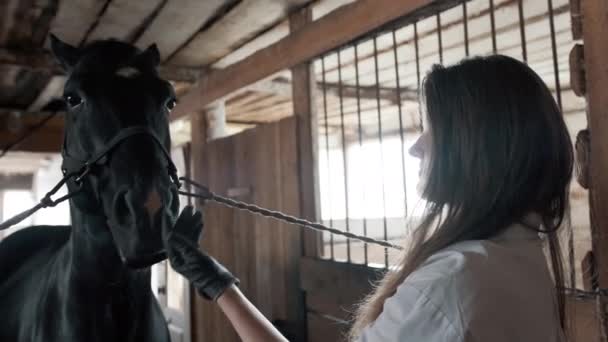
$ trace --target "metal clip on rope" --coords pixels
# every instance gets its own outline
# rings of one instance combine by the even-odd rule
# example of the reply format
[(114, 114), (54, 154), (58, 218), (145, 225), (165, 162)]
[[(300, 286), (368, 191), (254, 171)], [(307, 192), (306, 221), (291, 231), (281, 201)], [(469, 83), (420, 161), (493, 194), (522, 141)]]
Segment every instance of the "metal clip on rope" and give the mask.
[(266, 217), (277, 219), (277, 220), (318, 231), (325, 231), (334, 234), (343, 236), (364, 242), (398, 250), (402, 250), (404, 248), (384, 240), (380, 240), (343, 231), (317, 223), (312, 222), (289, 215), (276, 211), (270, 210), (254, 205), (224, 197), (217, 195), (204, 186), (184, 177), (178, 178), (185, 183), (193, 186), (199, 190), (199, 193), (192, 193), (184, 191), (178, 191), (179, 194), (186, 196), (199, 198), (212, 201), (231, 208), (235, 208)]
[(80, 191), (71, 192), (55, 200), (52, 199), (52, 196), (71, 178), (77, 177), (79, 173), (69, 173), (64, 176), (36, 205), (29, 209), (16, 215), (5, 221), (0, 224), (0, 230), (4, 230), (10, 227), (19, 223), (39, 210), (43, 208), (54, 207), (60, 203), (65, 201), (77, 195)]

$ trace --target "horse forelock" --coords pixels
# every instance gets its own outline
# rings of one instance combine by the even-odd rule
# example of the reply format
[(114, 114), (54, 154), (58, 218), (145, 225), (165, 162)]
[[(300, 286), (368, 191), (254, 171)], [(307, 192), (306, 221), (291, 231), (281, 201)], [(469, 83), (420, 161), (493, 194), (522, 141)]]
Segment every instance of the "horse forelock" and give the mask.
[(151, 76), (157, 76), (156, 70), (137, 60), (137, 58), (143, 51), (129, 44), (115, 40), (102, 40), (95, 41), (83, 47), (81, 57), (73, 74), (82, 75), (90, 74), (115, 75), (130, 78), (141, 75), (147, 74)]

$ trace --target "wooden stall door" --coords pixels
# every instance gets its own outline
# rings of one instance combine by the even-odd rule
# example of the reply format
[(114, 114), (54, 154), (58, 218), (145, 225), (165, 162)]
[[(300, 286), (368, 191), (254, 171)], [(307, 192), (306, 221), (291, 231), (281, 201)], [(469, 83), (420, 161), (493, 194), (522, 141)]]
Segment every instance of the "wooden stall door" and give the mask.
[[(302, 336), (304, 311), (299, 288), (299, 261), (301, 253), (300, 232), (299, 228), (237, 210), (226, 208), (213, 203), (208, 203), (204, 205), (205, 225), (203, 244), (204, 248), (235, 274), (240, 280), (240, 288), (256, 307), (293, 341)], [(279, 122), (262, 125), (233, 136), (205, 143), (193, 142), (192, 146), (194, 174), (198, 181), (209, 186), (215, 193), (292, 214), (298, 215), (298, 184), (295, 124), (293, 117)], [(208, 302), (193, 293), (193, 341), (200, 342), (220, 341), (224, 342), (239, 341), (236, 334), (216, 305)]]

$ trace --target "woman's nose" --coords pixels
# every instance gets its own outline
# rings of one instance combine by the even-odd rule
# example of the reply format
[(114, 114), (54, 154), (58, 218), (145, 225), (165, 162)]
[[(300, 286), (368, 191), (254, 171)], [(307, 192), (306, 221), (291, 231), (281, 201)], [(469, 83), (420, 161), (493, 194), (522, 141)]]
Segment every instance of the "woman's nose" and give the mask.
[(410, 155), (417, 158), (422, 159), (424, 155), (423, 142), (423, 136), (420, 136), (412, 146), (410, 147), (409, 152)]

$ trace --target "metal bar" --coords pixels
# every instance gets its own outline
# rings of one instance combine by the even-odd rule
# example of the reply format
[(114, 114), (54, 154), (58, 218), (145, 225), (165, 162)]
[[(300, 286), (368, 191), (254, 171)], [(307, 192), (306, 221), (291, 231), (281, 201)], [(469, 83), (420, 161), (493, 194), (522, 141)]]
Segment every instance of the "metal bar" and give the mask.
[[(414, 22), (414, 34), (415, 56), (416, 71), (417, 81), (417, 88), (419, 92), (420, 94), (421, 92), (421, 88), (420, 90), (421, 82), (420, 66), (419, 59), (419, 39), (418, 35), (417, 22)], [(419, 121), (420, 131), (422, 132), (424, 128), (423, 123), (422, 115), (419, 110)]]
[[(555, 88), (559, 109), (563, 112), (561, 92), (561, 87), (559, 73), (559, 67), (555, 31), (553, 4), (553, 0), (548, 0), (548, 11), (551, 35), (551, 39), (553, 59), (553, 63), (555, 78)], [(574, 234), (572, 224), (568, 224), (568, 254), (570, 273), (570, 286), (576, 286), (576, 271), (574, 263), (575, 258), (574, 253)]]
[(518, 0), (518, 1), (519, 23), (521, 40), (522, 52), (523, 61), (527, 63), (527, 47), (526, 40), (525, 23), (525, 19), (523, 5), (523, 0)]
[[(381, 104), (380, 97), (380, 85), (379, 74), (378, 57), (377, 40), (377, 36), (374, 36), (373, 41), (374, 55), (375, 77), (377, 93), (376, 99), (377, 103), (378, 127), (378, 136), (380, 151), (380, 169), (382, 193), (382, 207), (384, 212), (383, 215), (383, 234), (384, 240), (388, 240), (387, 230), (386, 205), (386, 197), (384, 179), (384, 174), (383, 170), (384, 166), (382, 124)], [(384, 249), (385, 259), (385, 266), (388, 267), (388, 249), (386, 248)]]
[(489, 8), (490, 14), (491, 28), (492, 48), (493, 53), (496, 54), (497, 52), (496, 32), (495, 21), (494, 4), (494, 0), (489, 0)]
[(465, 55), (467, 58), (470, 54), (469, 39), (468, 24), (467, 3), (465, 0), (462, 4), (463, 16), (464, 35), (464, 39)]
[[(329, 151), (329, 128), (328, 123), (327, 100), (327, 91), (323, 88), (323, 102), (324, 110), (325, 132), (325, 140), (327, 171), (327, 176), (328, 184), (331, 184), (330, 160)], [(333, 227), (332, 199), (331, 201), (331, 187), (328, 187), (329, 218), (329, 225)], [(335, 259), (334, 254), (334, 248), (333, 233), (330, 237), (330, 259), (333, 260)], [(322, 75), (322, 82), (325, 83), (325, 56), (321, 57)]]
[(407, 191), (406, 174), (405, 157), (404, 134), (401, 95), (399, 68), (397, 46), (396, 35), (396, 31), (397, 30), (393, 29), (392, 34), (393, 44), (394, 60), (396, 83), (397, 99), (399, 122), (399, 128), (401, 148), (402, 179), (403, 184), (404, 202), (404, 217), (408, 218)]
[(554, 16), (553, 9), (553, 0), (548, 0), (548, 11), (550, 27), (551, 39), (554, 72), (555, 74), (555, 87), (556, 91), (557, 101), (560, 111), (562, 111), (562, 107), (561, 88), (559, 76), (558, 58), (555, 34)]
[[(341, 50), (337, 50), (338, 76), (338, 90), (340, 113), (341, 135), (342, 147), (343, 170), (344, 174), (345, 218), (345, 226), (346, 232), (350, 232), (349, 198), (348, 193), (348, 171), (347, 154), (345, 133), (344, 114), (342, 76)], [(350, 239), (346, 238), (347, 250), (347, 260), (350, 264), (351, 260)]]
[(442, 36), (442, 32), (441, 17), (439, 11), (436, 15), (437, 32), (438, 38), (438, 44), (439, 58), (440, 64), (443, 64), (443, 51)]
[[(359, 150), (361, 153), (363, 150), (363, 140), (362, 138), (363, 134), (362, 130), (361, 113), (361, 106), (359, 73), (358, 44), (354, 44), (354, 49), (355, 76), (356, 88), (357, 117), (358, 132)], [(363, 235), (367, 237), (367, 221), (366, 214), (364, 209), (362, 214), (363, 218)], [(368, 265), (368, 245), (364, 243), (364, 261), (365, 265)], [(365, 206), (365, 184), (362, 184), (362, 202)]]

